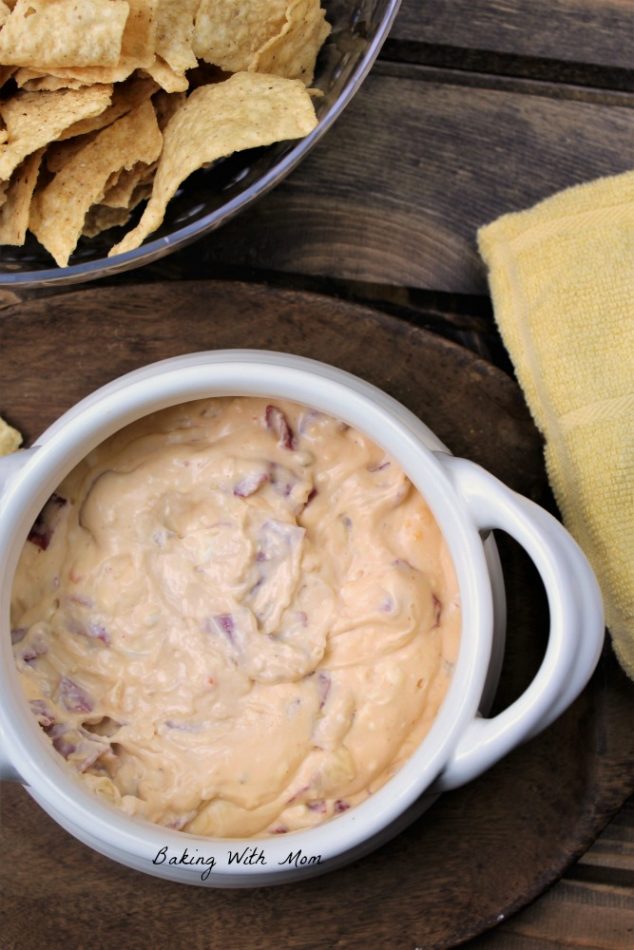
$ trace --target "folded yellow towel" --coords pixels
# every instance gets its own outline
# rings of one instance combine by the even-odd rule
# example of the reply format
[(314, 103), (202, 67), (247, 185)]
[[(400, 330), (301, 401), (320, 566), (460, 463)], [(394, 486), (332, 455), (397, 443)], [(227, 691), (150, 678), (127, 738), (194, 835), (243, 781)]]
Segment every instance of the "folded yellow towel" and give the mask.
[(547, 199), (531, 210), (504, 216), (479, 231), (479, 249), (488, 266), (496, 320), (536, 424), (546, 439), (545, 453), (548, 476), (565, 523), (591, 561), (604, 595), (607, 622), (619, 660), (634, 679), (634, 171), (572, 188)]

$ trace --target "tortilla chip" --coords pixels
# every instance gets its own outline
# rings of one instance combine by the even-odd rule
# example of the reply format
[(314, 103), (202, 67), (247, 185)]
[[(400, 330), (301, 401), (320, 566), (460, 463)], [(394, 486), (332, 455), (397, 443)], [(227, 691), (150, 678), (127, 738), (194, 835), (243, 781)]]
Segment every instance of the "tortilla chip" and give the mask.
[(96, 138), (98, 131), (66, 140), (60, 140), (53, 143), (47, 148), (45, 158), (46, 166), (49, 172), (56, 174), (65, 166), (70, 159), (85, 147), (88, 143)]
[(53, 173), (59, 172), (69, 159), (95, 136), (88, 138), (89, 134), (103, 129), (147, 100), (157, 91), (157, 85), (147, 77), (140, 77), (127, 83), (115, 86), (111, 103), (103, 112), (93, 118), (77, 121), (60, 135), (58, 141), (52, 144), (46, 153), (46, 167)]
[(140, 182), (134, 190), (131, 196), (129, 204), (129, 209), (132, 210), (141, 202), (149, 198), (151, 194), (153, 186), (153, 175), (156, 170), (156, 162), (153, 168), (152, 177)]
[(145, 72), (165, 91), (169, 93), (183, 92), (187, 89), (189, 84), (186, 76), (176, 72), (157, 55), (152, 65), (146, 68)]
[(112, 94), (112, 86), (99, 85), (76, 90), (65, 90), (49, 92), (21, 92), (7, 100), (0, 102), (0, 115), (4, 121), (8, 134), (7, 144), (0, 146), (0, 179), (9, 179), (14, 170), (26, 156), (55, 140), (71, 125), (80, 119), (98, 115), (109, 105)]
[(148, 164), (139, 162), (130, 169), (122, 169), (116, 176), (116, 180), (108, 182), (101, 204), (106, 207), (131, 209), (132, 197), (139, 184), (153, 177), (156, 170), (156, 163)]
[(49, 74), (40, 74), (25, 67), (18, 69), (14, 77), (19, 88), (32, 92), (41, 91), (55, 91), (61, 89), (78, 89), (88, 83), (75, 79), (57, 77)]
[(2, 27), (10, 15), (11, 11), (10, 7), (5, 3), (1, 0), (0, 1), (0, 28)]
[(121, 61), (133, 61), (136, 68), (144, 68), (152, 64), (155, 56), (156, 50), (158, 15), (158, 6), (159, 0), (128, 0), (130, 11), (123, 36), (121, 52)]
[(123, 35), (120, 56), (115, 64), (110, 66), (93, 65), (82, 67), (77, 64), (62, 68), (52, 67), (47, 71), (57, 78), (78, 81), (85, 84), (104, 83), (120, 83), (129, 78), (135, 69), (150, 67), (155, 59), (157, 20), (156, 15), (158, 0), (128, 0), (130, 12)]
[(195, 18), (193, 49), (196, 56), (229, 72), (237, 72), (248, 69), (255, 54), (271, 39), (279, 34), (284, 26), (288, 0), (202, 0)]
[(22, 443), (22, 436), (17, 430), (12, 427), (0, 416), (0, 456), (5, 456), (17, 450)]
[(42, 156), (45, 149), (40, 149), (27, 157), (16, 170), (13, 175), (6, 194), (6, 198), (0, 210), (0, 245), (11, 245), (20, 246), (24, 244), (27, 229), (29, 221), (29, 212), (33, 193), (38, 177)]
[(149, 164), (157, 159), (161, 151), (162, 139), (152, 104), (148, 101), (103, 130), (91, 141), (71, 158), (49, 184), (35, 194), (29, 226), (37, 238), (52, 255), (59, 266), (66, 266), (84, 227), (84, 221), (89, 208), (101, 201), (106, 186), (113, 172), (122, 168), (131, 168), (139, 161)]
[(101, 0), (18, 0), (0, 33), (0, 64), (38, 67), (43, 68), (72, 66), (77, 67), (94, 65), (113, 66), (120, 60), (124, 31), (130, 10), (126, 0), (110, 0), (106, 3)]
[(114, 67), (105, 67), (51, 68), (49, 74), (60, 79), (68, 80), (81, 85), (90, 86), (96, 84), (111, 84), (123, 82), (131, 76), (136, 66), (132, 61), (122, 61)]
[(15, 67), (8, 67), (0, 66), (0, 89), (4, 86), (6, 82), (14, 76), (15, 72)]
[(49, 76), (49, 74), (41, 70), (37, 70), (26, 67), (16, 68), (18, 67), (7, 67), (15, 70), (14, 76), (18, 87), (23, 88), (26, 84), (28, 82), (44, 78)]
[(111, 228), (123, 225), (127, 223), (132, 212), (126, 208), (105, 206), (101, 203), (90, 208), (85, 218), (82, 233), (83, 236), (91, 238)]
[(325, 19), (325, 13), (320, 4), (320, 0), (294, 0), (289, 5), (284, 26), (278, 35), (270, 40), (258, 51), (249, 68), (257, 72), (278, 75), (293, 79), (301, 79), (307, 86), (312, 83), (317, 55), (332, 29)]
[(192, 49), (194, 30), (194, 18), (201, 0), (160, 0), (158, 10), (158, 16), (156, 40), (156, 52), (175, 73), (183, 73), (197, 66), (197, 60)]
[(305, 136), (314, 128), (317, 122), (311, 99), (301, 82), (245, 72), (235, 74), (228, 81), (195, 89), (167, 125), (151, 198), (137, 227), (127, 234), (122, 241), (111, 250), (110, 255), (126, 252), (140, 245), (146, 236), (160, 226), (168, 203), (184, 180), (194, 171), (209, 163), (241, 150)]
[[(131, 194), (126, 208), (118, 207), (112, 207), (103, 203), (94, 206), (89, 210), (84, 223), (83, 235), (87, 237), (93, 237), (105, 230), (126, 224), (130, 217), (132, 211), (141, 202), (145, 200), (150, 196), (152, 189), (152, 180), (146, 180), (136, 185)], [(147, 170), (151, 169), (153, 174), (155, 169), (155, 165), (143, 167)]]
[(105, 110), (95, 117), (81, 120), (68, 127), (59, 138), (60, 141), (90, 132), (104, 128), (119, 118), (136, 108), (153, 95), (157, 91), (158, 85), (147, 77), (139, 77), (124, 84), (120, 84), (114, 87), (111, 103)]
[(127, 171), (124, 169), (118, 169), (111, 174), (108, 178), (104, 187), (104, 194), (105, 194), (118, 183), (119, 179), (124, 171)]
[(153, 102), (159, 127), (163, 131), (172, 117), (186, 100), (186, 97), (183, 92), (170, 94), (162, 91), (156, 94), (153, 98)]

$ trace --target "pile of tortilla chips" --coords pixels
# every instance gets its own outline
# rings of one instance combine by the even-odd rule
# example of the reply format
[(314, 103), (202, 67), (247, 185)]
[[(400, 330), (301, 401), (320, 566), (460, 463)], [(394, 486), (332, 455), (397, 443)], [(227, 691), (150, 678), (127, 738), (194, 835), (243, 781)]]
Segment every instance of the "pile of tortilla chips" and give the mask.
[(162, 223), (168, 202), (191, 172), (240, 150), (306, 136), (317, 122), (309, 91), (317, 55), (330, 31), (320, 0), (0, 0), (0, 244), (22, 245), (29, 229), (63, 268), (83, 234), (89, 238), (109, 228), (126, 224), (134, 207), (148, 200), (139, 222), (110, 252), (110, 256), (134, 249)]

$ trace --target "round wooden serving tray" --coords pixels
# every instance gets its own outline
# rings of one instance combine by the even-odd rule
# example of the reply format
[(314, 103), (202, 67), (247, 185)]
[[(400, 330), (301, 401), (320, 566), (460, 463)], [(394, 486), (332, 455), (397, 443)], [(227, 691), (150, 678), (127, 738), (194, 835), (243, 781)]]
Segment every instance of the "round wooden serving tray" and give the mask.
[[(534, 898), (586, 848), (633, 789), (632, 693), (608, 649), (588, 690), (556, 724), (471, 785), (443, 797), (418, 822), (374, 854), (342, 870), (295, 885), (248, 891), (215, 891), (185, 887), (130, 871), (91, 851), (65, 833), (16, 785), (2, 785), (0, 886), (3, 896), (2, 945), (8, 947), (172, 948), (176, 946), (226, 948), (402, 948), (451, 946), (485, 930)], [(143, 364), (190, 351), (236, 346), (285, 350), (334, 363), (379, 385), (414, 411), (457, 453), (479, 462), (516, 489), (548, 504), (539, 439), (514, 381), (472, 353), (398, 319), (328, 298), (249, 285), (203, 282), (93, 289), (17, 304), (0, 311), (0, 410), (32, 440), (62, 412), (100, 385)], [(521, 690), (539, 664), (547, 623), (543, 594), (533, 569), (515, 545), (502, 538), (500, 544), (509, 601), (508, 649), (496, 706), (503, 706)]]

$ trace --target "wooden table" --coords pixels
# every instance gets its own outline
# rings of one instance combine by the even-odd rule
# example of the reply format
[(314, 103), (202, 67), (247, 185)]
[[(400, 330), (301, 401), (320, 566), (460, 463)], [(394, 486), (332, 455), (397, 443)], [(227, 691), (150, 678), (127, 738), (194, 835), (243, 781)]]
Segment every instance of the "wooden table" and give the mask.
[[(470, 347), (507, 370), (512, 371), (494, 326), (484, 268), (476, 252), (475, 229), (506, 211), (523, 208), (565, 186), (626, 170), (634, 165), (634, 0), (406, 0), (380, 60), (355, 102), (310, 157), (281, 187), (223, 230), (155, 265), (109, 283), (188, 279), (220, 276), (328, 293), (375, 306)], [(526, 950), (552, 946), (618, 948), (634, 947), (634, 803), (627, 804), (585, 856), (546, 895), (471, 945)], [(3, 293), (0, 304), (15, 300), (13, 293)]]
[[(376, 305), (452, 338), (509, 367), (493, 323), (484, 268), (475, 248), (475, 229), (502, 213), (523, 208), (564, 187), (634, 167), (634, 0), (406, 0), (380, 59), (359, 96), (312, 156), (276, 191), (229, 226), (155, 268), (156, 275), (178, 278), (221, 274), (332, 293)], [(634, 947), (634, 803), (629, 804), (563, 880), (533, 905), (476, 942), (473, 946), (533, 950), (547, 946)]]

